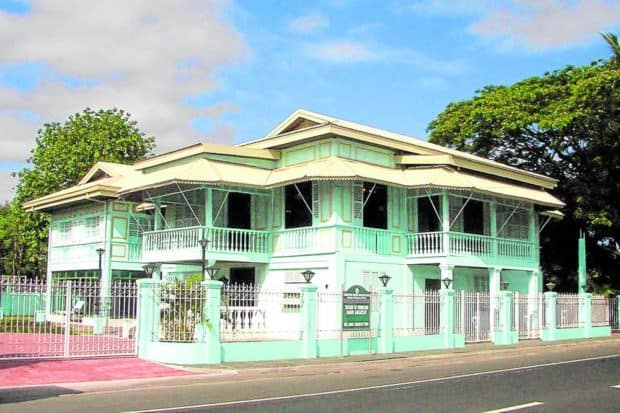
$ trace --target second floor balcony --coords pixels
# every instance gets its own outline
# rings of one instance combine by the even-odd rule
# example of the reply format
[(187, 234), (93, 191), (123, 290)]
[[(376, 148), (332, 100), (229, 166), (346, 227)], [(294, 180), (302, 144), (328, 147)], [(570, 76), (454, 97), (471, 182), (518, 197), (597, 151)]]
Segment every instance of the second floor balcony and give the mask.
[(192, 227), (145, 232), (143, 236), (142, 262), (172, 262), (197, 261), (201, 259), (202, 250), (198, 241), (203, 237), (209, 241), (206, 251), (208, 259), (244, 262), (266, 262), (275, 257), (341, 252), (346, 254), (361, 255), (401, 256), (410, 263), (429, 261), (445, 257), (457, 257), (469, 265), (485, 264), (490, 265), (507, 265), (527, 267), (536, 266), (538, 258), (535, 243), (528, 240), (495, 237), (459, 232), (432, 232), (408, 233), (362, 227), (331, 225), (332, 226), (309, 227), (271, 231), (196, 226)]

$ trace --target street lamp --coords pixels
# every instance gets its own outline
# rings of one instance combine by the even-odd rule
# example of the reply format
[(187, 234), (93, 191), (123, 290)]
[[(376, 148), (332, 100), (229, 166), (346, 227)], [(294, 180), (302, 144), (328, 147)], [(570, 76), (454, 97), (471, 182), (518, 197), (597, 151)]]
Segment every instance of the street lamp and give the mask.
[(206, 250), (210, 241), (210, 240), (203, 238), (197, 241), (200, 245), (202, 250), (202, 274), (204, 280), (204, 276), (206, 268)]
[(153, 274), (158, 267), (158, 265), (156, 264), (151, 264), (145, 264), (143, 267), (143, 269), (146, 274), (149, 278), (151, 278)]
[(452, 279), (445, 277), (447, 278), (443, 278), (442, 281), (446, 289), (449, 289), (452, 283)]
[[(102, 279), (102, 257), (105, 252), (105, 248), (100, 247), (96, 249), (96, 253), (98, 254), (98, 271), (100, 287), (99, 288), (101, 287)], [(94, 309), (97, 314), (102, 308), (102, 303), (99, 302), (100, 298), (96, 296), (95, 301)], [(97, 288), (96, 293), (98, 295), (100, 291)]]
[(101, 282), (102, 274), (102, 257), (105, 252), (105, 249), (100, 247), (96, 249), (96, 253), (98, 254), (98, 264), (99, 278)]
[(555, 289), (556, 284), (554, 282), (550, 281), (549, 282), (545, 284), (547, 288), (549, 291), (553, 291), (554, 287)]
[(216, 266), (211, 266), (206, 268), (206, 271), (209, 276), (209, 277), (211, 280), (215, 280), (217, 278), (215, 278), (218, 272), (219, 272), (219, 268), (214, 267)]
[(391, 278), (388, 274), (384, 273), (383, 273), (378, 277), (381, 282), (383, 286), (383, 287), (387, 287), (387, 285)]
[(315, 274), (313, 271), (309, 270), (306, 270), (302, 272), (303, 277), (306, 282), (306, 283), (310, 283)]

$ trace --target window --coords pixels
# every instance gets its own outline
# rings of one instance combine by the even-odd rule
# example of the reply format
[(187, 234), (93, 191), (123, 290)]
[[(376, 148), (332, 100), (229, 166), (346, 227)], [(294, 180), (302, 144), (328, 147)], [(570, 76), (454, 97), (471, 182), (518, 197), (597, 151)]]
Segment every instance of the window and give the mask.
[(59, 241), (63, 242), (67, 242), (71, 240), (71, 222), (69, 221), (64, 221), (59, 223), (58, 222), (58, 227)]
[(87, 240), (95, 240), (99, 238), (100, 223), (101, 219), (100, 217), (89, 217), (85, 219), (85, 226), (84, 235)]
[(312, 199), (312, 183), (308, 181), (292, 185), (285, 186), (285, 228), (295, 228), (312, 226), (313, 218), (311, 209)]
[(484, 213), (483, 202), (475, 200), (471, 200), (466, 204), (462, 213), (463, 217), (463, 226), (464, 232), (468, 233), (484, 235)]
[(497, 205), (497, 225), (498, 237), (504, 238), (529, 239), (529, 232), (528, 211), (520, 208), (514, 210), (514, 208), (506, 205)]
[(418, 203), (418, 232), (432, 232), (441, 230), (441, 223), (438, 215), (440, 212), (440, 196), (432, 196), (430, 197), (421, 197), (417, 199)]
[(387, 229), (387, 187), (384, 185), (368, 182), (364, 182), (363, 186), (364, 198), (365, 204), (363, 208), (363, 226), (374, 228)]
[(475, 275), (474, 278), (474, 291), (477, 292), (488, 292), (489, 290), (489, 277), (484, 275)]

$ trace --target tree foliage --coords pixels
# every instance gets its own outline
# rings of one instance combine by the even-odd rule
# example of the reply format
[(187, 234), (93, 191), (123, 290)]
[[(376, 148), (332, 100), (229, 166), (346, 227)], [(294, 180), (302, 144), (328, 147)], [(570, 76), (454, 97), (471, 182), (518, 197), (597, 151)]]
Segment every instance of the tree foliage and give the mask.
[(620, 105), (620, 74), (615, 57), (607, 61), (598, 61), (586, 66), (578, 67), (571, 66), (536, 77), (526, 79), (509, 86), (485, 86), (470, 99), (449, 104), (443, 112), (429, 124), (430, 141), (470, 152), (508, 164), (553, 177), (559, 180), (556, 194), (566, 202), (564, 222), (550, 224), (541, 241), (543, 249), (542, 264), (546, 273), (559, 277), (565, 288), (574, 288), (570, 281), (575, 279), (576, 267), (576, 240), (579, 228), (587, 230), (589, 252), (588, 265), (594, 272), (593, 281), (601, 288), (620, 287), (618, 276), (614, 278), (618, 263), (618, 243), (620, 239)]
[(120, 163), (130, 163), (143, 158), (150, 154), (154, 147), (154, 138), (145, 135), (127, 113), (122, 110), (112, 109), (95, 111), (87, 108), (81, 112), (72, 115), (62, 124), (57, 122), (47, 123), (37, 132), (36, 143), (28, 160), (30, 165), (17, 174), (19, 180), (16, 190), (16, 196), (12, 203), (0, 209), (0, 243), (4, 257), (2, 263), (4, 272), (19, 275), (39, 275), (43, 273), (47, 249), (48, 219), (45, 214), (24, 212), (21, 207), (23, 202), (35, 198), (75, 185), (97, 161), (106, 161)]

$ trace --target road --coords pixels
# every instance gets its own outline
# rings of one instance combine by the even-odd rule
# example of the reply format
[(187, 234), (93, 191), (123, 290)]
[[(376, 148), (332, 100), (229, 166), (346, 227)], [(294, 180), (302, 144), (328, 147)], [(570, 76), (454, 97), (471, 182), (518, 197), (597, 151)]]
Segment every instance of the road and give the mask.
[(615, 412), (620, 410), (620, 340), (600, 340), (596, 341), (471, 352), (440, 354), (348, 362), (333, 362), (274, 369), (257, 368), (240, 370), (236, 373), (217, 377), (187, 377), (156, 381), (65, 386), (0, 391), (0, 412), (117, 412), (121, 411), (230, 412), (412, 412), (482, 412), (510, 408), (525, 412)]

